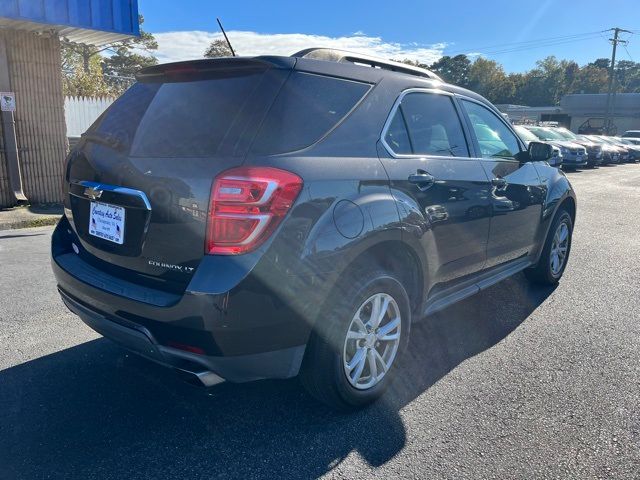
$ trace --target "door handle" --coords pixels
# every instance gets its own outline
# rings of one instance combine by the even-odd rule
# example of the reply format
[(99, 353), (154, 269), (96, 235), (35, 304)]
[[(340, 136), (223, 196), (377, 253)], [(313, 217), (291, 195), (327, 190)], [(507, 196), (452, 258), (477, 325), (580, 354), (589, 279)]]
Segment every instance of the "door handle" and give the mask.
[(418, 173), (410, 175), (408, 179), (409, 182), (414, 184), (418, 186), (421, 190), (425, 190), (431, 186), (435, 183), (435, 177), (423, 171), (418, 171)]
[(492, 185), (500, 189), (505, 188), (508, 184), (507, 180), (503, 178), (499, 177), (497, 178), (493, 178), (491, 181)]

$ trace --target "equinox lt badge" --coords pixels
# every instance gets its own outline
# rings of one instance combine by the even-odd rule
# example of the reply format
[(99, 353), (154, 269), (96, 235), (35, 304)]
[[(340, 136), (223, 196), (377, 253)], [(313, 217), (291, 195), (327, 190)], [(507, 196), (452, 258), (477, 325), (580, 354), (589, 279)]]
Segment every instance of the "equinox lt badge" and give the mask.
[(148, 260), (148, 264), (151, 266), (168, 269), (185, 273), (193, 273), (194, 267), (183, 266), (179, 265), (171, 264), (154, 260)]

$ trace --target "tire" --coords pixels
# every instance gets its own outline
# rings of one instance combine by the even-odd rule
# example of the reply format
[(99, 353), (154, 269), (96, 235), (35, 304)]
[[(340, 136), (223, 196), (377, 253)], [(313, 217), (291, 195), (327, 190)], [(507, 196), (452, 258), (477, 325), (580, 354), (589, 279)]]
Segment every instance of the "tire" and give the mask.
[[(568, 261), (571, 248), (573, 225), (572, 219), (568, 212), (564, 209), (560, 209), (556, 214), (546, 239), (540, 259), (536, 265), (524, 271), (526, 277), (533, 283), (544, 285), (553, 285), (557, 284), (564, 272)], [(567, 234), (566, 243), (561, 242), (559, 251), (555, 249), (556, 244), (555, 240), (556, 234), (560, 234), (558, 238), (562, 237), (563, 225), (566, 229)], [(552, 258), (555, 250), (559, 255), (560, 266), (552, 264)], [(564, 257), (561, 257), (562, 247), (564, 245)]]
[[(377, 400), (384, 392), (392, 381), (401, 355), (407, 347), (411, 322), (410, 302), (405, 287), (393, 274), (379, 270), (356, 270), (346, 274), (323, 307), (323, 315), (317, 319), (314, 331), (308, 345), (301, 371), (301, 383), (314, 398), (337, 410), (351, 410), (363, 407)], [(376, 301), (381, 308), (388, 296), (391, 300), (380, 323), (380, 328), (391, 325), (391, 318), (400, 315), (399, 329), (393, 329), (384, 338), (390, 338), (399, 333), (398, 341), (387, 341), (362, 333)], [(381, 377), (370, 386), (366, 386), (366, 380), (373, 381), (371, 361)], [(364, 359), (359, 362), (355, 361), (363, 356), (357, 350), (367, 350)], [(354, 366), (347, 378), (347, 362)], [(359, 384), (353, 385), (359, 368)], [(355, 319), (357, 313), (362, 320), (359, 325)], [(347, 334), (360, 337), (347, 339)], [(390, 361), (385, 371), (386, 359)], [(361, 362), (366, 363), (360, 369)], [(379, 352), (377, 357), (373, 350)]]

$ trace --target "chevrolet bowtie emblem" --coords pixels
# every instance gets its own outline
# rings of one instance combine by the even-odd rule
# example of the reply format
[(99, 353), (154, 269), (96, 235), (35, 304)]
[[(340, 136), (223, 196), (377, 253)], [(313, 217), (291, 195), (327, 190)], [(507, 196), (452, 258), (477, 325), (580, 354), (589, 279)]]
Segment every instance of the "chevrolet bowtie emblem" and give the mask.
[(99, 199), (102, 195), (103, 191), (98, 188), (94, 187), (86, 187), (83, 194), (93, 200)]

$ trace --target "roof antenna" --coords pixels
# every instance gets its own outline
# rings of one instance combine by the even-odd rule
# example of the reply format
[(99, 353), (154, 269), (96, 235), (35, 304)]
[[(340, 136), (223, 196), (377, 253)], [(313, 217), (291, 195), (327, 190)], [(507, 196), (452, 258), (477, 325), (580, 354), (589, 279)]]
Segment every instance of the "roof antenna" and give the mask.
[(223, 34), (228, 46), (231, 51), (233, 57), (237, 56), (236, 55), (234, 50), (231, 44), (223, 27), (219, 18), (216, 18), (218, 24)]

